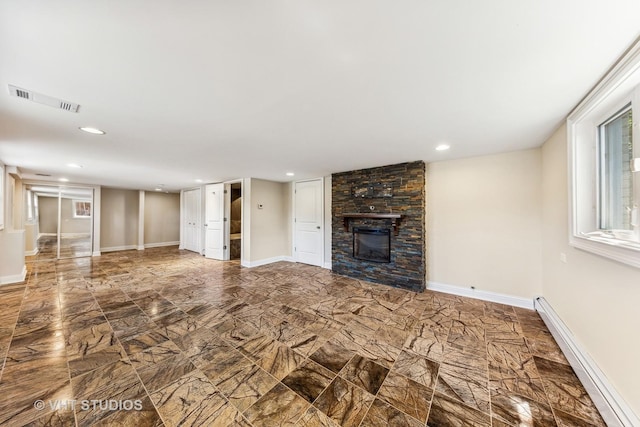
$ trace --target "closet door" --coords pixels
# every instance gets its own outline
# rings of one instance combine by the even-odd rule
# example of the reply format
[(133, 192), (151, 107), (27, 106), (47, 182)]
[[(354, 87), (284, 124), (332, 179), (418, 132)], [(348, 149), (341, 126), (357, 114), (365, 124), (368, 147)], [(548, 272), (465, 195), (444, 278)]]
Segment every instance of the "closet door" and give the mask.
[(200, 190), (198, 189), (184, 191), (184, 217), (183, 229), (184, 231), (184, 249), (200, 253), (201, 249), (200, 240)]
[(228, 259), (228, 247), (225, 243), (225, 223), (226, 225), (225, 206), (229, 204), (225, 202), (228, 197), (228, 193), (225, 188), (225, 184), (211, 184), (206, 186), (205, 197), (205, 257), (220, 260)]

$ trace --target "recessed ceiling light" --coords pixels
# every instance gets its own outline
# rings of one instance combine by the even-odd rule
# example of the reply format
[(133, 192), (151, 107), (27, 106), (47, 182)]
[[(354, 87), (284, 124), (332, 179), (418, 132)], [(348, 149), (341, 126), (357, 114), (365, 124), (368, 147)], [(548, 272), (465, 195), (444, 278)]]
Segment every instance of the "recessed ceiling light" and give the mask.
[(70, 163), (66, 165), (69, 167), (74, 168), (83, 168), (83, 166), (75, 163)]
[(155, 192), (156, 191), (160, 192), (164, 190), (161, 188), (155, 188)]
[(296, 175), (292, 172), (288, 172), (287, 171), (286, 176), (293, 176)]
[(80, 127), (79, 129), (85, 132), (98, 135), (104, 135), (106, 132), (96, 128), (90, 127)]
[(59, 181), (62, 182), (67, 182), (70, 180), (66, 178), (59, 178)]
[(197, 183), (201, 183), (204, 181), (201, 179), (195, 179), (195, 182)]
[(446, 144), (440, 144), (435, 148), (437, 152), (438, 151), (445, 151), (450, 149), (450, 146)]

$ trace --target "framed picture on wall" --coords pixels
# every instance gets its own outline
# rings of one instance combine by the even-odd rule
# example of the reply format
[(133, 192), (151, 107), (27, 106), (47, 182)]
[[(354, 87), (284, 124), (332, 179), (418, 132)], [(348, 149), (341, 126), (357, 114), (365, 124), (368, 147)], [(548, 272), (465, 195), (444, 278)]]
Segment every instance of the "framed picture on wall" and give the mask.
[(73, 208), (74, 206), (73, 217), (75, 218), (91, 218), (91, 202), (89, 201), (73, 200)]

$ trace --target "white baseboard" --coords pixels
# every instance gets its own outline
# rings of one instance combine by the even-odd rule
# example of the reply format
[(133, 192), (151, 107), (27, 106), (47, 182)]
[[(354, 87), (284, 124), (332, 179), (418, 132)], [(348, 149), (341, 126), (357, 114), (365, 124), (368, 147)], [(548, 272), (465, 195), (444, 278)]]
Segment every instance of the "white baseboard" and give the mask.
[(23, 268), (22, 273), (15, 275), (4, 276), (0, 277), (0, 285), (4, 285), (9, 284), (22, 282), (24, 281), (26, 277), (27, 271), (26, 265), (24, 265)]
[(534, 300), (536, 309), (547, 326), (599, 411), (608, 427), (621, 426), (627, 427), (640, 426), (640, 420), (618, 393), (597, 365), (578, 343), (571, 332), (550, 305), (543, 297), (539, 297)]
[(519, 307), (530, 309), (534, 309), (534, 303), (532, 299), (530, 299), (503, 294), (475, 289), (461, 287), (429, 281), (427, 284), (427, 289), (429, 290), (478, 299), (486, 301), (509, 305)]
[(148, 243), (144, 245), (144, 248), (153, 248), (157, 247), (174, 246), (179, 245), (179, 241), (172, 241), (170, 242)]
[(251, 268), (256, 267), (273, 263), (283, 261), (294, 262), (293, 257), (289, 256), (279, 256), (277, 257), (273, 257), (255, 261), (242, 261), (240, 265), (244, 267)]
[(94, 251), (92, 254), (92, 256), (96, 257), (97, 256), (101, 256), (101, 251)]
[(34, 248), (33, 250), (29, 251), (25, 251), (25, 256), (34, 256), (38, 254), (39, 250), (38, 248)]
[(129, 250), (135, 250), (137, 249), (137, 245), (128, 245), (126, 246), (106, 247), (101, 248), (101, 252), (111, 252)]

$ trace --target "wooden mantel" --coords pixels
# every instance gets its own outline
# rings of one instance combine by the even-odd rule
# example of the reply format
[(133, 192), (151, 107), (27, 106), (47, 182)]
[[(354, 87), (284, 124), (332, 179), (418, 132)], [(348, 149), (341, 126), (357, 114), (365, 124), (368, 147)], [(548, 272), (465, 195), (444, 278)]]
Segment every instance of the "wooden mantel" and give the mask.
[(349, 220), (353, 218), (378, 219), (391, 219), (391, 223), (393, 227), (395, 235), (398, 235), (398, 228), (403, 217), (404, 216), (399, 214), (383, 213), (346, 213), (339, 216), (343, 217), (344, 228), (347, 233), (349, 230)]

